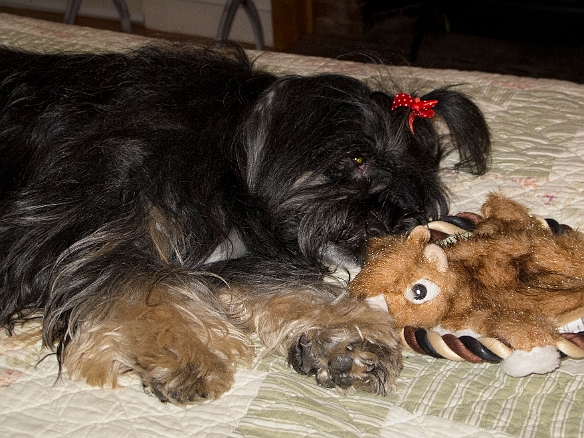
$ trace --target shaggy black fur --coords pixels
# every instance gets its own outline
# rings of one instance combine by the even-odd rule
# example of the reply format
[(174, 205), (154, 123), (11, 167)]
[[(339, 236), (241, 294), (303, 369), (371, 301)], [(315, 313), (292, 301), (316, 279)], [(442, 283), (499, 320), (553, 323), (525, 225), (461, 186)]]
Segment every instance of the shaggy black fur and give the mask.
[[(447, 198), (439, 177), (439, 165), (444, 155), (456, 148), (461, 158), (459, 168), (479, 174), (486, 170), (490, 144), (487, 127), (479, 109), (464, 95), (445, 87), (420, 97), (438, 100), (434, 119), (415, 118), (415, 136), (408, 129), (409, 108), (390, 110), (393, 96), (383, 91), (375, 91), (356, 79), (334, 74), (277, 77), (254, 69), (242, 51), (236, 48), (221, 51), (166, 45), (141, 49), (129, 54), (34, 54), (0, 48), (0, 324), (11, 329), (16, 321), (42, 312), (44, 342), (62, 353), (84, 322), (105, 316), (122, 294), (118, 285), (137, 277), (163, 278), (175, 271), (212, 271), (234, 281), (259, 285), (263, 281), (293, 281), (304, 274), (317, 286), (331, 266), (361, 264), (367, 237), (404, 231), (447, 213)], [(438, 118), (446, 122), (450, 134), (442, 138), (434, 128)], [(229, 241), (222, 255), (216, 248)], [(227, 258), (240, 257), (232, 266)]]

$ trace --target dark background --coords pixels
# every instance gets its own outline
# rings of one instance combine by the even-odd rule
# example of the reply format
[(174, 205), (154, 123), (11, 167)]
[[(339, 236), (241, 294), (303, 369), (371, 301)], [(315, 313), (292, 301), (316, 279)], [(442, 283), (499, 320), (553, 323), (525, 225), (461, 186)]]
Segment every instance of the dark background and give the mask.
[[(584, 84), (584, 0), (560, 0), (556, 1), (528, 0), (499, 1), (493, 0), (442, 1), (388, 0), (272, 0), (272, 15), (274, 30), (274, 50), (285, 52), (368, 62), (382, 62), (393, 65), (408, 65), (433, 68), (448, 68), (567, 80)], [(206, 43), (210, 40), (190, 35), (167, 34), (153, 31), (133, 22), (132, 33), (176, 40), (189, 40)], [(6, 12), (59, 22), (63, 20), (63, 14), (0, 8), (0, 12)], [(114, 21), (98, 20), (79, 16), (75, 23), (80, 25), (120, 31), (120, 24)]]
[(504, 1), (482, 0), (450, 1), (320, 0), (314, 0), (314, 28), (312, 33), (305, 35), (284, 50), (295, 53), (367, 61), (367, 54), (372, 54), (388, 64), (468, 70), (476, 70), (525, 76), (564, 79), (584, 84), (584, 0), (536, 1)]

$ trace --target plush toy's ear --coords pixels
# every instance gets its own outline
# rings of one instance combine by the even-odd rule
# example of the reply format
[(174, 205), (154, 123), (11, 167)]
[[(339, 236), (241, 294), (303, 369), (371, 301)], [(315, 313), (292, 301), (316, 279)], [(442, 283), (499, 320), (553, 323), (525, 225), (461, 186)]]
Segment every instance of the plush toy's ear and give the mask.
[(410, 233), (408, 236), (407, 241), (409, 242), (416, 241), (427, 242), (429, 241), (431, 236), (430, 231), (427, 226), (423, 226), (419, 225), (421, 226), (416, 226)]
[(492, 192), (487, 195), (486, 201), (481, 208), (482, 217), (487, 218), (495, 218), (510, 222), (514, 222), (525, 223), (530, 221), (531, 216), (528, 208), (525, 206), (517, 202), (512, 200), (501, 193), (496, 192)]
[(447, 257), (445, 252), (442, 248), (435, 244), (430, 244), (425, 247), (423, 254), (424, 258), (430, 263), (435, 265), (436, 269), (440, 272), (446, 272), (448, 269), (448, 262)]
[(430, 230), (425, 226), (416, 226), (404, 240), (404, 236), (392, 236), (394, 235), (372, 238), (368, 241), (367, 248), (367, 260), (372, 260), (381, 257), (387, 257), (389, 251), (397, 245), (402, 245), (404, 241), (408, 243), (417, 242), (425, 243), (429, 241), (431, 237)]

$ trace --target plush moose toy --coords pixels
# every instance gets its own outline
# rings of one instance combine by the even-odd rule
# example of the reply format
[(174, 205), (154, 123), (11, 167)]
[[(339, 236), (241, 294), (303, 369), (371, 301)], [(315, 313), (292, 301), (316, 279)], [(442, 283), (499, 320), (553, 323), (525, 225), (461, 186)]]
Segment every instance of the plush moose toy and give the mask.
[(386, 305), (402, 332), (405, 344), (419, 351), (440, 357), (477, 362), (483, 360), (502, 361), (503, 372), (517, 377), (535, 373), (547, 373), (558, 367), (561, 356), (584, 357), (584, 337), (573, 334), (562, 335), (557, 328), (584, 317), (584, 234), (552, 221), (547, 221), (530, 214), (527, 208), (499, 194), (490, 194), (481, 210), (481, 215), (463, 214), (458, 218), (460, 223), (470, 224), (471, 234), (458, 227), (451, 238), (433, 243), (432, 235), (444, 226), (444, 222), (431, 223), (428, 227), (416, 227), (407, 238), (396, 236), (373, 239), (369, 244), (367, 262), (349, 287), (353, 296)]

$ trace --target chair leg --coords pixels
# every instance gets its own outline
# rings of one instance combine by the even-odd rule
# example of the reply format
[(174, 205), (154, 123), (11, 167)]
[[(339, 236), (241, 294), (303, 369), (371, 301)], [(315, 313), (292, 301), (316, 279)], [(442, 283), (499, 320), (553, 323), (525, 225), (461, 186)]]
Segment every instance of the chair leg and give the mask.
[[(131, 33), (131, 24), (129, 11), (125, 0), (113, 0), (115, 6), (118, 12), (123, 32)], [(66, 10), (64, 20), (63, 22), (66, 24), (74, 24), (76, 18), (78, 14), (82, 1), (83, 0), (69, 0)]]
[(129, 9), (125, 0), (113, 0), (115, 6), (118, 11), (123, 32), (127, 33), (131, 33), (131, 25)]
[(256, 45), (256, 49), (260, 50), (264, 50), (265, 46), (263, 29), (257, 8), (252, 0), (242, 0), (241, 3), (244, 9), (247, 14), (251, 24), (254, 35)]
[(74, 24), (75, 20), (80, 8), (82, 0), (69, 0), (68, 3), (65, 14), (64, 21), (65, 24)]
[(233, 23), (234, 18), (238, 8), (240, 0), (227, 0), (223, 10), (219, 25), (216, 39), (218, 43), (223, 43), (227, 42), (230, 30)]
[(260, 50), (264, 50), (265, 46), (262, 24), (256, 7), (252, 0), (227, 0), (226, 4), (223, 10), (216, 38), (219, 43), (226, 43), (238, 8), (240, 4), (244, 9), (250, 21), (254, 35), (256, 49)]

